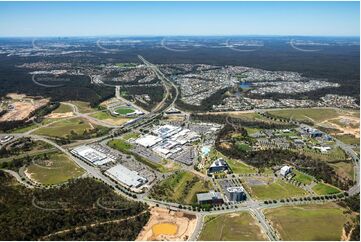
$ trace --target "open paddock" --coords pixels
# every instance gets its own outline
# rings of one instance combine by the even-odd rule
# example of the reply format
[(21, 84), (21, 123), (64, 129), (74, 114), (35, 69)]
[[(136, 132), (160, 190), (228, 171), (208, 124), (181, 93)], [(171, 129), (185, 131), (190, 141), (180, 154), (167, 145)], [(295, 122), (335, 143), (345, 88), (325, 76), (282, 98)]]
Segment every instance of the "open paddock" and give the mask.
[(313, 241), (340, 241), (343, 233), (343, 226), (346, 222), (351, 220), (351, 215), (346, 213), (345, 214), (345, 209), (333, 203), (327, 203), (329, 204), (315, 205), (285, 206), (283, 207), (269, 209), (265, 209), (264, 213), (266, 217), (277, 231), (279, 233), (282, 240)]

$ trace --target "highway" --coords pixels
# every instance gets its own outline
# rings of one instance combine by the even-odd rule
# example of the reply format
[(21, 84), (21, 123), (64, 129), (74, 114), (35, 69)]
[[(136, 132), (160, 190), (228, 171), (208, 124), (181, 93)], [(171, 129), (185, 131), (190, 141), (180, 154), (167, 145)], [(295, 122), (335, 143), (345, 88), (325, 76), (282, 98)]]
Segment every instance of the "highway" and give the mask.
[[(145, 202), (151, 206), (156, 206), (168, 208), (174, 210), (180, 210), (197, 215), (197, 222), (195, 230), (189, 240), (197, 240), (203, 225), (203, 219), (205, 215), (213, 215), (234, 212), (248, 211), (257, 219), (262, 229), (270, 240), (280, 240), (275, 231), (267, 221), (262, 211), (263, 209), (289, 205), (309, 204), (326, 202), (331, 200), (292, 201), (288, 202), (272, 204), (265, 204), (252, 200), (248, 193), (249, 200), (241, 204), (237, 204), (237, 208), (208, 211), (210, 212), (202, 211), (198, 212), (185, 209), (179, 209), (179, 204), (159, 201), (154, 200), (141, 196), (137, 198), (130, 197), (117, 187), (116, 183), (106, 176), (97, 168), (73, 156), (67, 149), (73, 145), (61, 146), (46, 137), (32, 134), (33, 131), (41, 127), (44, 127), (51, 124), (46, 124), (24, 133), (11, 133), (15, 137), (29, 137), (35, 140), (40, 140), (49, 144), (65, 154), (79, 166), (86, 171), (88, 175), (100, 180), (112, 187), (116, 192), (131, 200)], [(162, 114), (163, 111), (174, 105), (178, 97), (179, 93), (177, 86), (162, 73), (159, 68), (148, 61), (143, 57), (139, 55), (138, 58), (147, 66), (152, 69), (157, 76), (161, 80), (166, 92), (162, 100), (151, 112), (147, 112), (142, 118), (129, 125), (116, 126), (106, 125), (100, 120), (90, 117), (89, 114), (81, 114), (76, 105), (64, 102), (64, 104), (72, 106), (75, 117), (80, 117), (85, 118), (97, 124), (113, 128), (112, 133), (120, 133), (143, 125)], [(359, 181), (359, 161), (357, 156), (351, 147), (335, 139), (338, 146), (347, 152), (353, 159), (355, 163), (355, 176), (357, 184), (348, 191), (350, 195), (356, 194), (360, 190)], [(77, 141), (76, 144), (85, 144), (108, 139), (112, 136), (109, 134), (104, 136), (92, 139), (81, 141)], [(21, 180), (21, 178), (11, 171), (5, 170), (16, 178), (20, 182), (29, 187), (29, 184), (24, 184)], [(116, 98), (123, 100), (119, 95), (120, 88), (115, 86), (115, 92)], [(172, 89), (175, 89), (175, 95), (172, 96)], [(61, 122), (67, 118), (54, 122)], [(0, 134), (1, 135), (10, 135), (8, 134)]]
[[(164, 87), (165, 87), (166, 93), (164, 96), (163, 100), (152, 110), (152, 112), (156, 112), (167, 109), (168, 108), (174, 106), (174, 104), (178, 98), (179, 94), (179, 92), (177, 86), (164, 75), (159, 69), (156, 65), (154, 65), (148, 61), (142, 56), (138, 54), (138, 57), (145, 65), (153, 70), (153, 71), (161, 81)], [(174, 97), (171, 97), (172, 98), (172, 102), (166, 108), (162, 109), (162, 108), (166, 102), (166, 101), (170, 95), (171, 96), (171, 90), (170, 92), (171, 87), (175, 89), (175, 93), (176, 92)]]

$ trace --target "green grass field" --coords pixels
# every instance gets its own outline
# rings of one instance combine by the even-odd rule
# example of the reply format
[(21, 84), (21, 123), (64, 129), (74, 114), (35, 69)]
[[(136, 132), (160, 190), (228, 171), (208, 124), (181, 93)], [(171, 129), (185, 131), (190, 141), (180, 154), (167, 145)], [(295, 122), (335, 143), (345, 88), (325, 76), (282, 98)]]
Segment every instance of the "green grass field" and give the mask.
[(71, 160), (64, 154), (56, 153), (48, 153), (47, 159), (42, 159), (34, 161), (34, 163), (27, 167), (27, 173), (30, 174), (31, 178), (37, 182), (46, 185), (53, 185), (63, 183), (70, 179), (80, 177), (85, 171), (79, 167)]
[(100, 111), (92, 114), (90, 114), (91, 117), (101, 120), (110, 119), (115, 118), (107, 112), (103, 111)]
[(299, 109), (289, 109), (273, 111), (269, 111), (270, 114), (281, 117), (286, 118), (292, 118), (293, 120), (304, 121), (310, 121), (321, 122), (325, 120), (339, 116), (338, 112), (334, 109), (312, 108), (301, 108)]
[(51, 124), (47, 127), (43, 127), (35, 131), (34, 134), (55, 137), (65, 138), (71, 135), (72, 131), (79, 135), (83, 135), (84, 131), (88, 131), (92, 130), (96, 127), (100, 129), (105, 129), (104, 127), (96, 125), (94, 125), (90, 123), (86, 120), (81, 118), (74, 118), (70, 119), (64, 120), (62, 122), (58, 122)]
[(345, 178), (349, 179), (350, 180), (354, 180), (354, 164), (351, 162), (339, 162), (335, 163), (329, 163), (334, 169), (339, 176)]
[(78, 101), (69, 101), (69, 103), (71, 103), (77, 106), (79, 110), (80, 113), (87, 113), (97, 111), (97, 109), (95, 108), (90, 107), (90, 104), (88, 102)]
[(284, 198), (297, 197), (307, 195), (307, 192), (301, 188), (298, 187), (284, 181), (280, 179), (277, 179), (276, 181), (266, 185), (251, 185), (247, 182), (245, 188), (247, 189), (251, 196), (257, 199), (263, 200), (274, 199), (280, 199)]
[(245, 128), (247, 131), (248, 135), (251, 135), (259, 132), (263, 129), (257, 128), (245, 127)]
[(231, 213), (219, 215), (209, 215), (204, 218), (204, 224), (200, 235), (198, 240), (209, 241), (256, 241), (267, 240), (267, 236), (263, 233), (257, 222), (248, 212), (241, 212), (239, 213)]
[(123, 108), (119, 108), (114, 111), (121, 115), (125, 115), (131, 113), (133, 113), (135, 110), (131, 108), (121, 107)]
[(250, 174), (257, 173), (257, 169), (244, 163), (245, 162), (235, 160), (233, 159), (228, 159), (227, 162), (231, 169), (232, 169), (233, 173), (238, 174)]
[(32, 124), (22, 127), (13, 129), (9, 131), (6, 132), (8, 133), (23, 133), (29, 131), (38, 127), (39, 126), (33, 123), (30, 123)]
[(140, 137), (140, 134), (138, 133), (130, 132), (125, 134), (121, 137), (125, 140), (128, 140), (134, 138), (132, 139), (136, 139)]
[(293, 172), (295, 175), (295, 177), (293, 179), (305, 185), (307, 185), (311, 184), (314, 179), (312, 178), (314, 177), (305, 174), (296, 170), (293, 170)]
[(64, 104), (61, 103), (59, 107), (52, 112), (55, 113), (63, 113), (72, 112), (73, 110), (71, 106)]
[(312, 159), (317, 159), (328, 162), (336, 161), (341, 160), (345, 160), (347, 157), (343, 150), (341, 148), (337, 147), (335, 148), (331, 148), (333, 149), (328, 152), (329, 153), (323, 154), (313, 149), (310, 149), (304, 148), (302, 152), (307, 156), (314, 158)]
[(278, 232), (280, 235), (282, 240), (317, 241), (330, 241), (328, 240), (337, 241), (341, 240), (342, 230), (343, 226), (350, 218), (343, 212), (346, 210), (332, 203), (328, 203), (330, 204), (295, 206), (288, 206), (270, 209), (266, 209), (264, 213), (266, 217), (270, 220), (273, 226)]
[(196, 194), (202, 192), (206, 192), (213, 188), (209, 181), (206, 181), (201, 178), (190, 172), (181, 171), (172, 175), (153, 187), (150, 194), (154, 198), (158, 200), (165, 200), (178, 203), (185, 204), (193, 204), (197, 202), (196, 198)]
[(322, 183), (319, 183), (312, 187), (312, 189), (316, 194), (320, 195), (324, 195), (333, 194), (341, 192), (339, 189), (330, 185)]
[(215, 149), (211, 149), (211, 150), (209, 153), (209, 164), (210, 166), (211, 162), (221, 157), (226, 160), (227, 163), (235, 174), (250, 174), (257, 173), (257, 169), (241, 161), (237, 160), (231, 159), (225, 156), (219, 152)]
[(346, 144), (355, 145), (360, 145), (360, 139), (356, 138), (355, 136), (348, 134), (344, 134), (346, 135), (336, 135), (335, 139), (336, 138), (339, 139), (341, 141)]
[(119, 117), (115, 117), (108, 113), (109, 112), (104, 111), (100, 111), (95, 113), (90, 114), (90, 116), (96, 119), (101, 120), (112, 125), (121, 125), (125, 123), (130, 120), (131, 120), (131, 118), (118, 116)]
[(114, 140), (110, 140), (107, 144), (109, 146), (122, 152), (126, 154), (130, 154), (130, 150), (132, 147), (132, 145), (124, 140), (125, 139), (112, 139)]

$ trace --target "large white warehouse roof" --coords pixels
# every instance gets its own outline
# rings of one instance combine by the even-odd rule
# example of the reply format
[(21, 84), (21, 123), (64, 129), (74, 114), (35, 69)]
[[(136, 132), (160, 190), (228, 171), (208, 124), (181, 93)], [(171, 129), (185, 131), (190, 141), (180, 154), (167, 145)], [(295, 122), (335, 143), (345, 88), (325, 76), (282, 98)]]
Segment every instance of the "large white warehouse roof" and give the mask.
[(135, 142), (140, 145), (141, 145), (145, 147), (150, 147), (156, 144), (162, 140), (162, 138), (156, 136), (150, 135), (146, 135), (142, 137), (137, 139)]
[(138, 172), (130, 170), (124, 166), (120, 164), (117, 165), (107, 170), (105, 173), (115, 180), (116, 180), (130, 187), (136, 187), (136, 188), (142, 185), (147, 182), (147, 179), (138, 175)]

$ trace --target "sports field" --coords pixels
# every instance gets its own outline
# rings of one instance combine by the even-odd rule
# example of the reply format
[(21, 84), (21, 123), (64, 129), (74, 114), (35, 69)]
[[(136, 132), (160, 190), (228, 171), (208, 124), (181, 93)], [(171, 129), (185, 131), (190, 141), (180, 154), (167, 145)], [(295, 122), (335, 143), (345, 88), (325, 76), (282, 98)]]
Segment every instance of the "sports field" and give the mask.
[(341, 238), (343, 226), (350, 219), (347, 214), (344, 214), (345, 209), (333, 203), (327, 203), (329, 204), (316, 205), (290, 206), (268, 209), (264, 211), (266, 218), (270, 220), (273, 226), (278, 232), (280, 235), (282, 240), (293, 240), (306, 241), (314, 240), (319, 241), (326, 240), (339, 241)]
[(131, 113), (133, 113), (135, 110), (131, 108), (126, 107), (122, 107), (117, 109), (114, 111), (121, 115), (125, 115)]
[(79, 167), (71, 160), (64, 154), (56, 153), (48, 153), (47, 157), (43, 157), (38, 159), (34, 159), (33, 164), (32, 164), (26, 168), (26, 172), (31, 179), (41, 184), (47, 185), (51, 185), (58, 184), (68, 181), (69, 179), (76, 178), (84, 174), (84, 170)]
[(46, 127), (43, 127), (35, 131), (34, 134), (47, 136), (54, 137), (58, 137), (65, 138), (72, 135), (82, 136), (85, 133), (83, 132), (87, 132), (91, 131), (96, 128), (103, 129), (104, 129), (104, 127), (96, 125), (91, 124), (90, 122), (85, 119), (81, 118), (71, 118), (73, 119), (62, 120), (64, 121), (53, 123)]
[(201, 178), (190, 172), (181, 171), (174, 174), (162, 181), (158, 184), (153, 187), (151, 191), (151, 196), (158, 200), (165, 200), (182, 204), (191, 204), (196, 203), (196, 194), (202, 192), (206, 192), (213, 188), (209, 181), (205, 181)]
[(256, 220), (247, 212), (241, 212), (239, 213), (231, 213), (219, 215), (209, 215), (204, 218), (204, 224), (200, 235), (198, 240), (213, 241), (252, 241), (267, 240), (267, 236), (264, 234)]
[(322, 183), (319, 183), (312, 187), (312, 189), (316, 194), (320, 195), (324, 195), (333, 194), (341, 192), (339, 189), (330, 185)]
[(307, 192), (301, 188), (293, 185), (284, 181), (280, 179), (276, 179), (275, 182), (268, 178), (263, 179), (261, 178), (254, 177), (246, 179), (245, 187), (252, 197), (262, 200), (287, 198), (296, 197), (307, 195)]

